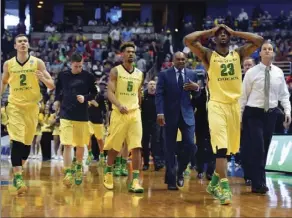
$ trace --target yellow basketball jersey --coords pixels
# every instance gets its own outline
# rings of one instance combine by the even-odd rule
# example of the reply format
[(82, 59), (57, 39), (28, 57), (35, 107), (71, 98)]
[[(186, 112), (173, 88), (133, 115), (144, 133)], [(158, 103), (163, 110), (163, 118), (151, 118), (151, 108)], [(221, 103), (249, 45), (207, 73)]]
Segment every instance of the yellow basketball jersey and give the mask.
[[(118, 101), (130, 111), (130, 110), (134, 110), (139, 108), (139, 102), (138, 93), (141, 92), (140, 87), (142, 83), (143, 79), (143, 74), (139, 69), (135, 68), (134, 67), (134, 72), (130, 73), (122, 66), (124, 65), (118, 65), (116, 68), (118, 73), (117, 74), (117, 78), (115, 95)], [(113, 109), (119, 110), (114, 106), (113, 104)]]
[(37, 66), (38, 58), (30, 56), (28, 60), (22, 65), (17, 61), (16, 57), (12, 58), (13, 59), (8, 60), (9, 84), (9, 88), (10, 94), (9, 92), (8, 102), (20, 105), (37, 104), (41, 99), (41, 95), (40, 90), (39, 81), (35, 73), (37, 70)]
[(213, 51), (210, 61), (208, 73), (208, 90), (209, 100), (215, 101), (223, 103), (233, 103), (237, 102), (240, 96), (241, 96), (242, 76), (240, 57), (238, 53), (234, 51), (230, 51), (226, 57), (220, 55), (215, 51)]

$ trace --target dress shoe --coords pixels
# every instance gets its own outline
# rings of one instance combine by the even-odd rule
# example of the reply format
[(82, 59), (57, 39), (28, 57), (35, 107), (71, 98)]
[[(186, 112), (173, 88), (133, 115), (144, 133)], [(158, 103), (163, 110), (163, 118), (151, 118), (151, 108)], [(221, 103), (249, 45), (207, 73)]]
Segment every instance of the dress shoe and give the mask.
[(266, 191), (267, 193), (269, 190), (269, 188), (265, 185), (263, 185), (263, 187)]
[(184, 186), (184, 177), (183, 176), (179, 176), (177, 180), (177, 186), (182, 187)]
[(156, 172), (157, 171), (158, 171), (164, 167), (162, 164), (156, 164), (154, 167)]
[(252, 187), (252, 193), (266, 194), (266, 192), (267, 192), (265, 187), (263, 186), (255, 188)]
[(245, 181), (245, 185), (247, 186), (251, 186), (252, 182), (251, 180), (247, 179)]
[(211, 181), (212, 179), (212, 174), (206, 174), (206, 176), (207, 180)]
[(175, 185), (168, 185), (168, 190), (174, 191), (179, 190), (177, 186)]
[(149, 169), (149, 165), (144, 165), (143, 167), (143, 171), (147, 171)]

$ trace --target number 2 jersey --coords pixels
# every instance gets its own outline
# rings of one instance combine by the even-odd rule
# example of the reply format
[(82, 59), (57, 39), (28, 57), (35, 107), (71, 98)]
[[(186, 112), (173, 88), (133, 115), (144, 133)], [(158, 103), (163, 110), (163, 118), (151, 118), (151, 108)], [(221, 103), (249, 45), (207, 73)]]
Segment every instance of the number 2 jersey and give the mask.
[(208, 88), (209, 100), (224, 103), (236, 103), (240, 97), (242, 90), (242, 73), (240, 57), (237, 51), (230, 51), (228, 55), (224, 57), (213, 50), (210, 60), (208, 74)]
[(11, 58), (7, 63), (9, 76), (8, 85), (9, 83), (9, 93), (8, 102), (14, 104), (20, 105), (37, 104), (41, 99), (41, 93), (40, 88), (39, 81), (35, 73), (38, 68), (38, 58), (33, 56), (29, 56), (29, 58), (22, 64), (18, 61), (16, 57)]
[[(117, 99), (123, 106), (127, 107), (128, 111), (132, 111), (139, 108), (139, 100), (138, 93), (143, 91), (140, 89), (143, 79), (143, 72), (136, 68), (134, 68), (133, 72), (129, 72), (125, 69), (123, 65), (119, 65), (116, 67), (117, 71), (117, 75), (116, 88), (115, 95)], [(113, 110), (119, 110), (116, 108), (113, 104)]]

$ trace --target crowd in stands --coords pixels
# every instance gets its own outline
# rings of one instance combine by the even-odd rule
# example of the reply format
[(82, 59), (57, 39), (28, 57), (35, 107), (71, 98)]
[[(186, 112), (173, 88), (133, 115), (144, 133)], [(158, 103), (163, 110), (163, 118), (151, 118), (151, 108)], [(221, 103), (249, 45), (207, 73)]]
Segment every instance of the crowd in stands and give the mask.
[[(292, 28), (292, 9), (287, 16), (282, 10), (279, 15), (280, 16), (272, 17), (268, 11), (264, 11), (257, 7), (254, 10), (252, 15), (248, 15), (243, 8), (241, 9), (241, 13), (236, 17), (232, 15), (230, 10), (225, 17), (219, 16), (213, 19), (211, 16), (207, 16), (204, 22), (203, 28), (208, 29), (212, 28), (218, 24), (225, 24), (236, 30), (256, 32), (267, 40), (269, 40), (274, 43), (275, 47), (276, 53), (275, 61), (292, 61), (292, 31), (289, 30)], [(244, 43), (244, 41), (240, 40), (233, 39), (231, 43), (231, 49), (234, 49)], [(257, 50), (252, 56), (257, 62), (259, 59), (259, 54)], [(209, 46), (212, 46), (212, 42), (207, 42), (210, 43)]]
[[(84, 69), (92, 72), (102, 87), (106, 87), (108, 74), (111, 68), (121, 62), (121, 57), (119, 49), (120, 44), (125, 41), (134, 41), (137, 47), (137, 57), (136, 66), (145, 73), (146, 81), (154, 78), (158, 71), (168, 68), (172, 66), (172, 56), (175, 51), (173, 44), (171, 31), (165, 28), (165, 32), (160, 34), (153, 32), (153, 26), (152, 22), (148, 20), (143, 23), (136, 21), (131, 25), (120, 23), (113, 25), (108, 22), (104, 22), (93, 20), (88, 21), (88, 25), (104, 25), (109, 27), (107, 40), (88, 40), (85, 35), (80, 31), (80, 27), (85, 23), (80, 16), (77, 20), (77, 32), (72, 33), (69, 37), (65, 38), (63, 34), (70, 22), (66, 18), (64, 23), (56, 25), (52, 23), (43, 29), (51, 36), (38, 39), (33, 37), (31, 40), (31, 54), (41, 58), (46, 64), (48, 70), (55, 78), (58, 73), (69, 68), (69, 57), (74, 52), (78, 52), (82, 54), (85, 60)], [(275, 44), (276, 50), (275, 61), (291, 61), (292, 57), (292, 33), (287, 30), (292, 24), (292, 10), (287, 17), (282, 11), (277, 18), (272, 18), (267, 11), (255, 10), (253, 14), (249, 16), (243, 9), (236, 19), (229, 10), (227, 17), (218, 17), (212, 20), (211, 16), (207, 16), (204, 23), (203, 28), (207, 29), (212, 27), (217, 24), (225, 23), (236, 30), (251, 31), (256, 31), (266, 39), (271, 41)], [(25, 28), (21, 22), (17, 28), (14, 34), (6, 30), (3, 34), (2, 39), (2, 63), (13, 55), (13, 35), (25, 32)], [(188, 56), (187, 67), (203, 72), (204, 68), (198, 60), (188, 49), (184, 49)], [(242, 39), (232, 39), (230, 47), (231, 50), (235, 49), (245, 43)], [(212, 39), (201, 42), (206, 46), (214, 48), (214, 41)], [(194, 30), (192, 23), (186, 23), (185, 27), (186, 33)], [(256, 51), (252, 56), (257, 62), (259, 59), (259, 51)], [(275, 25), (279, 28), (271, 30)]]

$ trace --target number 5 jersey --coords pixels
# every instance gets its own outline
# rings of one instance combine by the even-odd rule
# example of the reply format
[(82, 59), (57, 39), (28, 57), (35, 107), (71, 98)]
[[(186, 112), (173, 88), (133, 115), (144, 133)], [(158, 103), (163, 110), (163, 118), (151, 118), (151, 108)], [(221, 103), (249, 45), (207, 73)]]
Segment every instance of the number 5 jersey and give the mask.
[[(131, 111), (139, 108), (139, 99), (138, 95), (140, 91), (141, 93), (140, 87), (142, 83), (143, 79), (143, 72), (136, 68), (134, 68), (133, 72), (130, 72), (125, 69), (123, 65), (118, 65), (116, 68), (118, 73), (117, 74), (116, 88), (115, 95), (120, 104), (126, 107), (127, 107), (128, 111)], [(114, 104), (112, 109), (120, 111), (118, 110)]]

